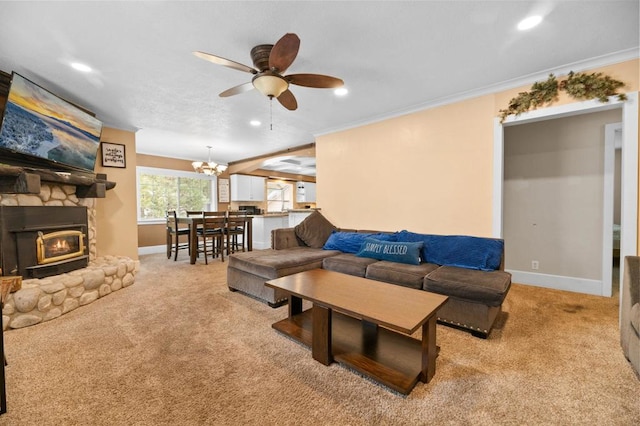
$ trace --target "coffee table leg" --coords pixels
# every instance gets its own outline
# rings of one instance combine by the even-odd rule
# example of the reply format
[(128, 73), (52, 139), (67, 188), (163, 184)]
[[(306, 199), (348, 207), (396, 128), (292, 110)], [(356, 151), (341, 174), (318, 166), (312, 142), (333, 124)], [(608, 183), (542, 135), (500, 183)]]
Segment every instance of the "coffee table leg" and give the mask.
[(422, 368), (420, 378), (422, 382), (427, 383), (432, 379), (435, 374), (437, 352), (436, 339), (436, 317), (434, 314), (422, 327)]
[(316, 360), (325, 365), (330, 365), (333, 361), (331, 342), (332, 340), (331, 332), (332, 318), (332, 312), (329, 308), (315, 304), (312, 306), (312, 357)]
[(298, 297), (293, 295), (289, 295), (289, 316), (290, 318), (294, 316), (295, 315), (302, 313), (302, 299)]
[(374, 357), (377, 350), (378, 334), (378, 325), (374, 323), (369, 322), (365, 320), (362, 320), (362, 350), (364, 354), (373, 355)]

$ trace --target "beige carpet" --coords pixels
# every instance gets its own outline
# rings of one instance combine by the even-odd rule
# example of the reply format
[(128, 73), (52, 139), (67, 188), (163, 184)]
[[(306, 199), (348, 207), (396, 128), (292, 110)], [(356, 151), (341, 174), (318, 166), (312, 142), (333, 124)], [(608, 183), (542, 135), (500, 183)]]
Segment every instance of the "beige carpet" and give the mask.
[(270, 324), (286, 316), (287, 308), (273, 309), (244, 295), (227, 291), (225, 263), (189, 265), (185, 255), (177, 262), (167, 260), (162, 254), (141, 257), (141, 271), (135, 284), (52, 321), (23, 329), (5, 332), (8, 412), (0, 417), (1, 425), (190, 425), (194, 424), (365, 425), (480, 425), (484, 424), (541, 425), (595, 424), (602, 425), (640, 424), (640, 383), (620, 350), (617, 317), (617, 298), (595, 297), (514, 284), (505, 302), (503, 316), (488, 340), (477, 339), (467, 333), (439, 325), (437, 332), (441, 350), (434, 379), (428, 384), (419, 383), (409, 397), (400, 396), (336, 364), (326, 367), (312, 359), (309, 350), (276, 333)]

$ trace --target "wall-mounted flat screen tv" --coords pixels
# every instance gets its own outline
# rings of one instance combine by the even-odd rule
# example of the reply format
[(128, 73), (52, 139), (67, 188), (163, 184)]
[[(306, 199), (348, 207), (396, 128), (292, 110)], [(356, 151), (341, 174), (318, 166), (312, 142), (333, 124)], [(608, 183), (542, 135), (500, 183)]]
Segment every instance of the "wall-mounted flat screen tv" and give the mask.
[(11, 160), (15, 159), (22, 163), (30, 161), (34, 164), (55, 169), (76, 169), (93, 172), (100, 143), (102, 123), (94, 117), (29, 80), (14, 72), (13, 74), (0, 132), (0, 148), (3, 159)]

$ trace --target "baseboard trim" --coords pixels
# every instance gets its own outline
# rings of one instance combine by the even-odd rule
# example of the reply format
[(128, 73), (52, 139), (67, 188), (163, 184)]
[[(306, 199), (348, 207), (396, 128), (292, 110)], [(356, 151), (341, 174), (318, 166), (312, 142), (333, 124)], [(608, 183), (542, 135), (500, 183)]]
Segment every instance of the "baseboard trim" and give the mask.
[(523, 271), (507, 270), (512, 276), (512, 282), (522, 284), (580, 293), (603, 296), (603, 281), (582, 278), (552, 275), (548, 274), (534, 273)]
[(138, 255), (144, 255), (162, 253), (166, 253), (166, 245), (157, 245), (159, 246), (154, 246), (138, 247)]

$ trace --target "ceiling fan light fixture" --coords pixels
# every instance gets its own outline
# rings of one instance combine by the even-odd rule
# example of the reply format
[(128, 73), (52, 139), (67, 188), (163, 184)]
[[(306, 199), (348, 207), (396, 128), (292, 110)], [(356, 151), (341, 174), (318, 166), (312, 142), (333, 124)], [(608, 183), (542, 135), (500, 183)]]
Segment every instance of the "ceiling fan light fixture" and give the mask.
[(282, 106), (290, 111), (296, 110), (298, 106), (296, 98), (289, 88), (290, 85), (300, 86), (312, 88), (330, 88), (334, 89), (343, 86), (344, 82), (338, 78), (326, 75), (305, 73), (284, 75), (297, 56), (300, 45), (300, 39), (296, 34), (287, 33), (274, 44), (263, 44), (255, 46), (251, 49), (250, 54), (254, 67), (249, 66), (215, 55), (199, 51), (193, 52), (196, 56), (222, 66), (249, 73), (253, 75), (251, 82), (244, 83), (228, 89), (218, 95), (224, 98), (246, 92), (255, 89), (272, 100), (274, 96)]
[(255, 77), (252, 81), (253, 84), (256, 89), (266, 96), (278, 98), (282, 93), (288, 89), (289, 84), (284, 78), (274, 75), (268, 74), (266, 75), (260, 75)]

